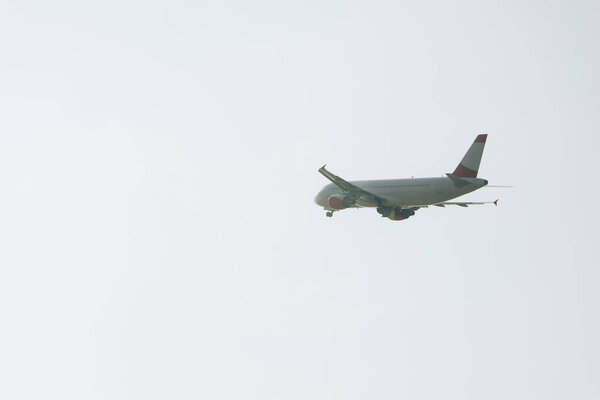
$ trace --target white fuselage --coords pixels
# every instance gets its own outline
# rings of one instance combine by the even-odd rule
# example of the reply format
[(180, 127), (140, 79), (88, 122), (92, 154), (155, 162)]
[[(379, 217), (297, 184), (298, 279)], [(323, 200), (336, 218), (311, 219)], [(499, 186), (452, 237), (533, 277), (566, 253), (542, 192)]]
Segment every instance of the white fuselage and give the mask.
[[(352, 181), (351, 183), (371, 193), (378, 195), (385, 200), (384, 206), (391, 207), (407, 208), (431, 205), (443, 202), (469, 193), (487, 185), (487, 180), (476, 178), (462, 178), (469, 184), (459, 184), (447, 177), (439, 177), (435, 178), (424, 178), (402, 179), (357, 181)], [(332, 183), (323, 187), (315, 198), (315, 202), (326, 209), (331, 210), (328, 204), (328, 198), (333, 195), (344, 195), (348, 193)], [(377, 203), (359, 200), (354, 207), (378, 207)]]

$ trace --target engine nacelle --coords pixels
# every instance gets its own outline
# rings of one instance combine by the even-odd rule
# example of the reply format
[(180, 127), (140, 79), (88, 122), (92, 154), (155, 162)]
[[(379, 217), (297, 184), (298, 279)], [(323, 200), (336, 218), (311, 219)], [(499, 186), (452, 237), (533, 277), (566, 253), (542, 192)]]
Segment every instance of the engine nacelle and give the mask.
[(341, 210), (355, 205), (355, 200), (347, 196), (343, 195), (333, 194), (328, 199), (328, 204), (331, 209), (336, 210)]
[(406, 219), (415, 214), (414, 210), (407, 209), (393, 208), (387, 217), (392, 220), (396, 220), (397, 221)]

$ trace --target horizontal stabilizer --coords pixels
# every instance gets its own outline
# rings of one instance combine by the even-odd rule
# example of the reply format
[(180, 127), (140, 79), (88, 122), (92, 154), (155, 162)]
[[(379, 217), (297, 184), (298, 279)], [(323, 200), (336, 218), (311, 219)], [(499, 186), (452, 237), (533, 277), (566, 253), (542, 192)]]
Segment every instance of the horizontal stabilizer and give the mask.
[(498, 200), (488, 202), (443, 202), (435, 204), (433, 206), (444, 207), (447, 205), (454, 205), (462, 207), (467, 207), (473, 205), (478, 205), (493, 204), (497, 206), (498, 201), (500, 199), (496, 199)]
[(463, 186), (472, 183), (456, 175), (450, 173), (446, 173), (447, 176), (456, 184), (460, 186)]

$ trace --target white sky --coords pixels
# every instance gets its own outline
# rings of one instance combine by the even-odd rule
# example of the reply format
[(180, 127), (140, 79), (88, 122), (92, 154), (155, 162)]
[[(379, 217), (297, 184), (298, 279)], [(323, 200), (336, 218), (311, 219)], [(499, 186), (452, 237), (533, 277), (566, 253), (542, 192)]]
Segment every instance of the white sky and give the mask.
[[(600, 28), (600, 5), (597, 1), (463, 2), (209, 1), (0, 2), (0, 399), (400, 399), (600, 399), (600, 274), (597, 261), (600, 127)], [(492, 184), (515, 184), (515, 189), (481, 189), (467, 199), (500, 201), (500, 206), (420, 210), (415, 217), (400, 223), (381, 218), (372, 210), (348, 210), (328, 219), (312, 200), (326, 180), (316, 170), (323, 164), (348, 180), (440, 175), (453, 169), (478, 133), (490, 134), (479, 173)]]

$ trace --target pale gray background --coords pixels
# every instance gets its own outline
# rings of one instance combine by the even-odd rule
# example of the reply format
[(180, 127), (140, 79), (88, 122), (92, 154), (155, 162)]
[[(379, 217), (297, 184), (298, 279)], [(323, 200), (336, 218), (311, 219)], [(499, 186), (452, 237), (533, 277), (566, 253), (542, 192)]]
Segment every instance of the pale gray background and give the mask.
[[(0, 9), (0, 398), (11, 399), (600, 399), (600, 275), (598, 265), (599, 44), (599, 1), (430, 2), (302, 1), (204, 1), (2, 2)], [(332, 171), (348, 179), (436, 176), (451, 172), (478, 133), (490, 134), (479, 173), (493, 184), (515, 184), (515, 189), (482, 189), (466, 198), (476, 200), (500, 200), (500, 206), (420, 210), (415, 217), (400, 223), (381, 218), (372, 210), (348, 210), (328, 219), (312, 200), (326, 180), (316, 172), (326, 161)]]

